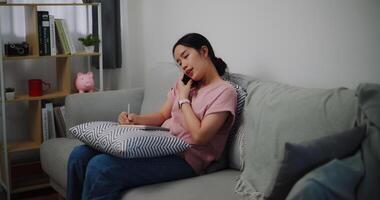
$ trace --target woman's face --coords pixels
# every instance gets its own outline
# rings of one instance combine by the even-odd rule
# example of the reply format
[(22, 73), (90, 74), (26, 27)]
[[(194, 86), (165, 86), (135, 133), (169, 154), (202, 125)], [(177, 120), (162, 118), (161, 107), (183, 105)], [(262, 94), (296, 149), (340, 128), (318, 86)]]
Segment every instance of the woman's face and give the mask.
[(174, 54), (175, 59), (178, 65), (183, 72), (183, 73), (187, 75), (192, 79), (196, 81), (202, 80), (205, 75), (207, 70), (206, 66), (206, 62), (208, 57), (207, 53), (207, 48), (202, 48), (200, 52), (195, 49), (190, 47), (182, 46), (184, 45), (179, 45), (175, 47)]

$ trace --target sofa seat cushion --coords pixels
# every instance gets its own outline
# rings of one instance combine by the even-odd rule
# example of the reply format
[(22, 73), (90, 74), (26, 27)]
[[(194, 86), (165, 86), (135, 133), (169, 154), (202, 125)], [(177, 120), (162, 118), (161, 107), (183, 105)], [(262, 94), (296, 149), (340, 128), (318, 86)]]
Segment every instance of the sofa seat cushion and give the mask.
[(134, 200), (165, 200), (172, 199), (191, 200), (206, 199), (229, 200), (237, 200), (239, 196), (234, 193), (234, 187), (237, 178), (241, 172), (236, 170), (223, 170), (221, 171), (201, 176), (180, 180), (145, 186), (132, 189), (128, 191), (124, 194), (122, 199), (125, 200), (133, 199)]
[(76, 139), (62, 138), (58, 138), (54, 139), (48, 140), (41, 145), (40, 150), (41, 164), (43, 169), (56, 184), (60, 186), (66, 190), (67, 176), (67, 165), (69, 156), (73, 149), (77, 146), (83, 144), (83, 143)]

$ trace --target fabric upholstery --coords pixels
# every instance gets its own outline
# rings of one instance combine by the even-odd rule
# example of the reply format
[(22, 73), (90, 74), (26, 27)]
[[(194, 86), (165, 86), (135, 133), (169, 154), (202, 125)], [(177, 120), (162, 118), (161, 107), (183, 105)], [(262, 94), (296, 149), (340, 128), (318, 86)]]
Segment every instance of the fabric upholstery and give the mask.
[(357, 103), (353, 91), (342, 88), (334, 89), (308, 89), (290, 86), (274, 82), (255, 81), (248, 86), (248, 95), (242, 118), (243, 122), (241, 129), (245, 133), (243, 147), (244, 168), (237, 185), (236, 190), (239, 194), (248, 197), (255, 197), (262, 196), (266, 192), (278, 169), (279, 161), (282, 160), (285, 142), (297, 143), (340, 132), (353, 127), (356, 115), (355, 110)]
[(67, 164), (69, 156), (72, 150), (77, 146), (83, 144), (83, 143), (76, 139), (64, 138), (55, 138), (57, 139), (48, 140), (43, 143), (40, 148), (41, 165), (43, 169), (56, 184), (60, 186), (66, 191), (67, 175)]
[(329, 200), (343, 199), (346, 200), (356, 200), (356, 190), (357, 186), (361, 179), (364, 174), (364, 170), (363, 165), (361, 158), (361, 153), (359, 150), (355, 155), (350, 157), (343, 160), (339, 160), (335, 159), (328, 163), (312, 171), (300, 180), (297, 183), (292, 189), (286, 200), (301, 200), (305, 199), (310, 200), (322, 200), (320, 199)]
[[(241, 131), (240, 126), (243, 122), (242, 121), (242, 115), (240, 112), (239, 115), (237, 115), (235, 123), (232, 129), (232, 133), (229, 138), (227, 142), (226, 151), (225, 149), (228, 162), (228, 166), (233, 169), (240, 170), (242, 170), (242, 158), (241, 160), (242, 151), (241, 147), (242, 147), (243, 132)], [(224, 79), (228, 79), (229, 81), (238, 85), (246, 92), (247, 90), (248, 85), (255, 80), (253, 77), (248, 76), (240, 74), (233, 73), (229, 73)], [(242, 93), (241, 96), (245, 96), (244, 99), (244, 103), (241, 108), (243, 113), (245, 101), (247, 94)]]
[(156, 157), (161, 156), (171, 155), (183, 152), (191, 146), (185, 142), (185, 141), (174, 136), (169, 131), (151, 130), (142, 130), (134, 128), (119, 126), (117, 122), (96, 121), (80, 124), (69, 129), (69, 132), (84, 143), (100, 151), (117, 157), (126, 158)]
[(298, 180), (308, 172), (329, 161), (335, 159), (342, 159), (357, 152), (365, 135), (366, 128), (358, 127), (338, 134), (326, 136), (324, 137), (309, 141), (303, 142), (299, 144), (285, 143), (284, 159), (282, 161), (276, 176), (271, 184), (267, 193), (269, 199), (285, 199), (293, 186)]
[(205, 200), (209, 199), (222, 200), (239, 200), (239, 196), (236, 195), (233, 190), (236, 178), (241, 172), (234, 170), (224, 170), (222, 171), (213, 173), (188, 179), (178, 180), (179, 181), (168, 182), (141, 187), (135, 188), (125, 193), (122, 199), (125, 200), (167, 200), (171, 199), (176, 200)]
[(366, 120), (367, 130), (367, 135), (362, 144), (363, 159), (366, 173), (362, 181), (359, 186), (357, 200), (365, 200), (380, 199), (380, 195), (378, 191), (380, 183), (380, 119), (380, 84), (362, 84), (357, 87), (356, 93), (359, 103), (359, 107)]
[[(282, 148), (286, 142), (297, 143), (328, 135), (351, 128), (354, 122), (352, 115), (355, 115), (356, 101), (353, 97), (353, 91), (344, 89), (326, 90), (297, 88), (274, 83), (262, 82), (240, 74), (231, 74), (248, 93), (248, 97), (243, 110), (238, 131), (229, 141), (230, 148), (226, 152), (229, 156), (228, 166), (236, 170), (225, 170), (189, 179), (146, 186), (133, 189), (125, 192), (124, 199), (159, 199), (217, 199), (221, 200), (240, 199), (244, 197), (260, 197), (256, 186), (257, 182), (251, 181), (251, 176), (256, 179), (261, 187), (265, 186), (261, 180), (266, 177), (269, 184), (278, 168), (278, 163), (282, 158), (284, 149)], [(115, 121), (120, 110), (126, 110), (129, 102), (133, 112), (139, 113), (141, 107), (145, 112), (156, 111), (161, 102), (156, 101), (166, 97), (168, 90), (172, 86), (179, 73), (175, 64), (161, 63), (158, 68), (146, 70), (149, 76), (145, 76), (147, 89), (111, 91), (71, 95), (66, 98), (66, 108), (67, 128), (86, 122), (100, 120)], [(41, 162), (44, 170), (49, 176), (54, 188), (59, 188), (60, 193), (64, 195), (66, 184), (67, 159), (73, 147), (82, 143), (75, 139), (59, 138), (46, 141), (41, 145)], [(370, 171), (379, 169), (378, 164), (378, 146), (376, 146), (379, 133), (374, 118), (370, 122), (366, 114), (362, 124), (370, 125), (362, 144), (363, 158), (366, 169), (371, 176), (364, 177), (363, 181), (359, 183), (359, 199), (379, 199), (378, 195), (365, 195), (377, 189), (378, 171)], [(236, 195), (233, 190), (239, 177), (237, 191), (240, 195)], [(369, 101), (375, 97), (371, 95), (365, 98)], [(249, 191), (252, 195), (247, 195), (244, 191)], [(237, 171), (244, 168), (243, 174)], [(141, 106), (143, 101), (147, 106)], [(257, 171), (263, 174), (257, 175)], [(153, 83), (156, 78), (157, 84)]]
[[(130, 89), (126, 90), (121, 90), (109, 91), (90, 93), (74, 94), (66, 97), (65, 104), (66, 114), (65, 112), (66, 126), (67, 130), (72, 127), (76, 125), (91, 121), (113, 121), (117, 120), (118, 115), (122, 110), (127, 111), (128, 105), (130, 103), (130, 108), (132, 112), (139, 113), (141, 108), (141, 104), (143, 97), (143, 89)], [(67, 132), (68, 137), (72, 138), (72, 136)]]

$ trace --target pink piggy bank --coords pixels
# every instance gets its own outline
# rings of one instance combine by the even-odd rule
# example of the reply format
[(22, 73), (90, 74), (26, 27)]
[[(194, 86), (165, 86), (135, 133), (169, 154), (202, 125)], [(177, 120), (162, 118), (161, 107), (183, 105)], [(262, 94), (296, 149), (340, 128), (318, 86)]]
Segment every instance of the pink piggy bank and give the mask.
[(79, 93), (90, 92), (94, 92), (94, 86), (93, 73), (91, 72), (83, 73), (79, 72), (77, 75), (75, 82), (75, 85)]

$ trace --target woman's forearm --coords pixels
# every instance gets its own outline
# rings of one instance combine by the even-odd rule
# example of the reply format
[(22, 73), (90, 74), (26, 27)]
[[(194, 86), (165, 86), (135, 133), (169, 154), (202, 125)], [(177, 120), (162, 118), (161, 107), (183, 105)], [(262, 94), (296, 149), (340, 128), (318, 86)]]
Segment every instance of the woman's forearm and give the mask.
[(192, 109), (190, 104), (183, 104), (181, 108), (183, 114), (185, 119), (188, 130), (191, 134), (194, 142), (197, 143), (202, 143), (204, 142), (202, 137), (201, 130), (201, 123), (199, 119), (197, 118)]
[(134, 119), (134, 123), (136, 124), (147, 125), (157, 126), (161, 126), (162, 124), (166, 119), (161, 113), (151, 113), (153, 114), (140, 115), (136, 116), (136, 119)]

